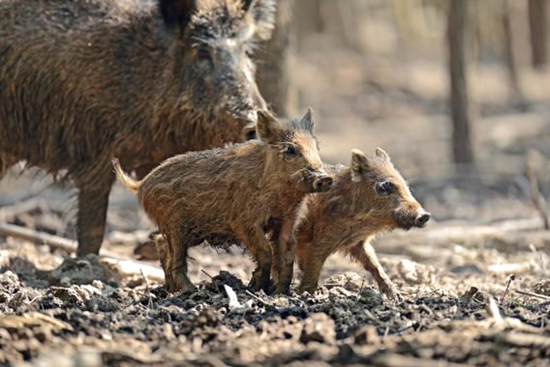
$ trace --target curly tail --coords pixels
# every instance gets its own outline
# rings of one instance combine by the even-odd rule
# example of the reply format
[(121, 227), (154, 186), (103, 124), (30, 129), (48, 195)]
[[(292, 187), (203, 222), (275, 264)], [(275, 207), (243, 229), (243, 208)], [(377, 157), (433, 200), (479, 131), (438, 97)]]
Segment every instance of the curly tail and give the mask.
[(134, 193), (138, 192), (141, 182), (135, 180), (123, 171), (117, 158), (112, 158), (112, 164), (117, 178), (122, 184), (124, 186), (130, 191)]

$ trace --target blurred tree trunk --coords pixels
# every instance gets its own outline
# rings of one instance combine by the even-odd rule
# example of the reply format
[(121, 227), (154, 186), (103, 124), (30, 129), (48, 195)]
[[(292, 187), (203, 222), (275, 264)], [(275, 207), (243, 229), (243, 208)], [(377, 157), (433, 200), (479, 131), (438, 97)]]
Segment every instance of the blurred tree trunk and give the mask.
[(263, 96), (270, 105), (274, 112), (282, 116), (288, 116), (295, 113), (295, 108), (296, 98), (290, 76), (290, 59), (293, 46), (293, 14), (294, 0), (278, 0), (277, 4), (276, 23), (272, 38), (261, 50), (259, 57), (257, 79), (260, 90)]
[(465, 35), (468, 0), (450, 0), (450, 6), (448, 16), (448, 26), (447, 33), (449, 52), (450, 92), (450, 105), (453, 123), (452, 146), (454, 162), (458, 164), (472, 164), (474, 161), (471, 132), (472, 118), (469, 104), (467, 76), (467, 62), (465, 52)]
[(296, 23), (297, 43), (298, 48), (301, 49), (303, 45), (303, 40), (313, 33), (319, 33), (323, 31), (324, 27), (324, 22), (322, 14), (321, 3), (322, 0), (297, 0), (294, 13), (298, 15)]
[(528, 5), (529, 22), (530, 32), (530, 38), (532, 50), (532, 65), (536, 68), (544, 68), (548, 63), (548, 0), (529, 0)]
[(511, 19), (511, 5), (510, 0), (502, 0), (502, 22), (504, 31), (505, 55), (509, 78), (512, 91), (512, 99), (516, 101), (523, 101), (523, 95), (520, 86), (517, 70), (517, 60), (514, 43), (514, 37)]

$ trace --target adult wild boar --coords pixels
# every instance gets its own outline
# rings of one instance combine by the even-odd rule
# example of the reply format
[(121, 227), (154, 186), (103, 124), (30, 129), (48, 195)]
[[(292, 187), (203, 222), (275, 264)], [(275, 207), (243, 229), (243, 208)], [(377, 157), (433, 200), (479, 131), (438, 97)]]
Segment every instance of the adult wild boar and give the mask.
[(254, 78), (254, 65), (250, 55), (255, 44), (270, 37), (274, 8), (273, 0), (159, 0), (158, 4), (142, 0), (0, 0), (0, 177), (16, 162), (21, 161), (73, 180), (79, 190), (77, 223), (78, 255), (99, 252), (104, 233), (109, 192), (115, 178), (109, 161), (116, 156), (126, 168), (142, 176), (166, 158), (184, 152), (221, 146), (227, 142), (243, 140), (256, 122), (256, 110), (265, 108), (265, 102), (259, 93)]

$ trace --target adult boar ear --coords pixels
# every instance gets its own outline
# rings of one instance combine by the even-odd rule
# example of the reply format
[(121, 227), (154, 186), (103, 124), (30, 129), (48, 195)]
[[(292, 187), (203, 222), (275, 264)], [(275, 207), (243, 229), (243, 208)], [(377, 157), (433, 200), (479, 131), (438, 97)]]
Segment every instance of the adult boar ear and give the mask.
[(256, 113), (258, 117), (256, 127), (256, 133), (259, 138), (264, 142), (271, 143), (277, 141), (279, 136), (279, 130), (280, 128), (279, 123), (275, 117), (269, 111), (265, 110), (260, 110)]
[(389, 162), (391, 161), (390, 158), (390, 157), (387, 152), (383, 150), (384, 149), (378, 147), (375, 151), (375, 155), (380, 158)]
[(352, 155), (351, 160), (351, 173), (353, 182), (360, 182), (363, 173), (367, 170), (368, 166), (368, 160), (365, 154), (361, 151), (357, 149), (352, 149), (351, 154)]
[(313, 113), (311, 108), (308, 108), (308, 110), (301, 120), (301, 124), (302, 124), (304, 128), (310, 132), (313, 132), (314, 122), (314, 120), (312, 114)]
[(275, 26), (276, 0), (242, 0), (242, 8), (245, 15), (249, 14), (254, 23), (255, 36), (261, 41), (265, 41), (270, 39)]
[(162, 16), (164, 20), (166, 25), (170, 27), (177, 26), (183, 29), (191, 19), (191, 16), (196, 9), (196, 0), (159, 0), (159, 9)]

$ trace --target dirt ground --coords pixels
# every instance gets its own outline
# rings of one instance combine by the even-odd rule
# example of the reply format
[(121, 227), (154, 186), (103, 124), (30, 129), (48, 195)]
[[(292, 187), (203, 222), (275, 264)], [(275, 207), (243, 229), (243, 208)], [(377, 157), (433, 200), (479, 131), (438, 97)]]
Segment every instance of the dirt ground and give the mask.
[[(0, 235), (0, 365), (91, 366), (107, 365), (276, 366), (372, 365), (377, 366), (546, 366), (550, 357), (550, 238), (530, 200), (525, 164), (529, 149), (538, 149), (534, 159), (543, 196), (550, 192), (550, 74), (525, 71), (522, 76), (527, 101), (509, 101), (504, 71), (497, 65), (481, 64), (471, 73), (478, 119), (476, 125), (477, 170), (456, 170), (449, 162), (450, 123), (446, 105), (447, 86), (444, 63), (433, 61), (397, 63), (383, 58), (364, 58), (327, 41), (311, 39), (303, 55), (294, 61), (301, 107), (314, 107), (323, 155), (328, 162), (348, 163), (350, 148), (359, 148), (370, 154), (378, 146), (385, 148), (410, 184), (414, 194), (434, 216), (428, 228), (384, 235), (374, 243), (383, 265), (404, 296), (404, 302), (393, 303), (381, 296), (371, 277), (347, 259), (335, 256), (323, 268), (321, 287), (314, 295), (269, 296), (244, 290), (253, 269), (248, 255), (238, 248), (218, 252), (209, 248), (193, 248), (190, 277), (200, 288), (195, 294), (168, 294), (156, 280), (139, 275), (126, 276), (115, 263), (92, 256), (78, 260), (42, 244)], [(74, 189), (52, 186), (49, 178), (37, 171), (13, 169), (0, 183), (0, 221), (74, 239)], [(135, 258), (134, 249), (154, 228), (138, 207), (135, 199), (118, 185), (112, 191), (105, 248), (125, 258)], [(333, 52), (317, 53), (316, 41)]]

